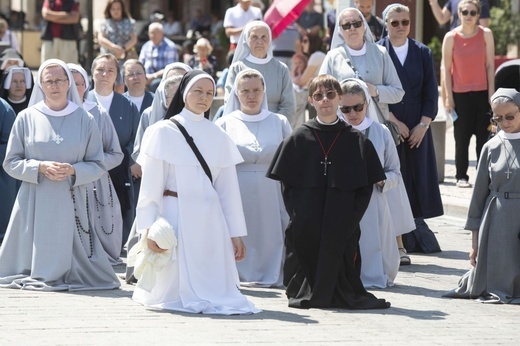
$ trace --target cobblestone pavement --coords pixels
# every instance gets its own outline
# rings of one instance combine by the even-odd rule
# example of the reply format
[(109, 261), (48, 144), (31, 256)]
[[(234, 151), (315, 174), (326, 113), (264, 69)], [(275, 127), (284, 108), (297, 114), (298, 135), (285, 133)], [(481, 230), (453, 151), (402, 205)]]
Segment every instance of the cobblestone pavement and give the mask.
[[(469, 269), (468, 253), (471, 236), (463, 227), (472, 190), (455, 188), (455, 181), (453, 129), (448, 129), (446, 135), (446, 154), (445, 181), (440, 185), (446, 216), (427, 220), (430, 227), (435, 233), (444, 252), (436, 254), (411, 254), (412, 265), (402, 267), (394, 287), (383, 290), (371, 290), (374, 294), (391, 302), (391, 309), (370, 311), (326, 310), (301, 310), (288, 308), (284, 290), (247, 288), (242, 290), (263, 312), (255, 315), (223, 317), (152, 311), (132, 302), (131, 297), (134, 287), (123, 282), (120, 290), (73, 293), (36, 292), (0, 289), (0, 345), (127, 345), (150, 344), (180, 345), (247, 344), (253, 345), (270, 344), (293, 345), (305, 344), (320, 345), (329, 344), (346, 345), (391, 345), (406, 344), (429, 345), (473, 344), (486, 345), (519, 345), (520, 306), (487, 305), (467, 300), (441, 298), (442, 293), (456, 286), (459, 277)], [(470, 147), (470, 182), (474, 183), (476, 158), (473, 141)], [(122, 274), (125, 266), (118, 266), (115, 270)]]
[[(410, 344), (440, 345), (453, 344), (501, 344), (518, 345), (520, 310), (519, 306), (487, 305), (467, 300), (441, 298), (442, 293), (456, 286), (459, 277), (470, 268), (466, 253), (470, 245), (470, 233), (463, 230), (463, 219), (446, 216), (427, 221), (435, 232), (443, 250), (440, 254), (412, 254), (412, 265), (403, 267), (397, 278), (395, 287), (383, 290), (371, 290), (378, 296), (389, 300), (392, 304), (391, 309), (370, 311), (324, 310), (301, 310), (289, 308), (283, 290), (246, 288), (242, 290), (263, 312), (255, 315), (222, 317), (151, 311), (131, 301), (133, 286), (123, 283), (120, 290), (73, 293), (34, 292), (6, 289), (0, 289), (0, 345), (81, 345), (194, 344), (199, 345), (222, 344), (281, 344), (286, 345), (309, 344), (361, 344), (365, 345)], [(116, 271), (123, 272), (123, 266), (118, 266)]]

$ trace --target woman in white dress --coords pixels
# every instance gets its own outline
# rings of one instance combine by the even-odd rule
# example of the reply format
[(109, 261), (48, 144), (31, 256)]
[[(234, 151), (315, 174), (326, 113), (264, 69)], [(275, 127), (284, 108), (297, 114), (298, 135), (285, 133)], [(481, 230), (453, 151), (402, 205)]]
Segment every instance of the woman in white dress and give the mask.
[(244, 28), (236, 48), (226, 81), (225, 88), (225, 100), (226, 102), (232, 94), (232, 90), (236, 76), (241, 70), (248, 69), (254, 69), (260, 72), (265, 80), (269, 80), (269, 87), (266, 91), (268, 107), (271, 112), (284, 115), (291, 123), (296, 115), (296, 102), (294, 94), (291, 75), (287, 66), (283, 63), (273, 58), (272, 36), (270, 27), (263, 21), (254, 20), (249, 22)]
[(247, 69), (237, 73), (232, 94), (226, 105), (223, 117), (215, 123), (226, 131), (236, 145), (245, 161), (237, 165), (238, 178), (248, 233), (244, 240), (248, 254), (245, 259), (237, 264), (240, 280), (244, 284), (271, 287), (277, 287), (282, 286), (282, 268), (284, 260), (284, 232), (288, 224), (289, 219), (282, 200), (280, 183), (266, 177), (267, 169), (279, 145), (291, 132), (291, 127), (286, 117), (269, 111), (265, 95), (265, 82), (259, 71)]
[(121, 263), (120, 257), (122, 245), (122, 230), (123, 224), (121, 212), (121, 207), (113, 186), (108, 170), (116, 167), (123, 161), (123, 153), (120, 146), (116, 131), (108, 113), (95, 102), (86, 99), (89, 88), (89, 80), (88, 75), (85, 69), (79, 65), (75, 64), (67, 64), (72, 74), (80, 98), (83, 102), (82, 107), (94, 117), (98, 126), (103, 144), (104, 162), (106, 171), (101, 178), (87, 185), (87, 189), (90, 212), (90, 221), (93, 228), (97, 233), (101, 243), (106, 252), (111, 263), (114, 265)]
[[(209, 111), (215, 92), (215, 84), (211, 76), (201, 71), (189, 71), (183, 78), (166, 115), (164, 120), (150, 126), (146, 132), (138, 161), (144, 170), (137, 210), (137, 231), (147, 237), (148, 230), (158, 217), (163, 217), (173, 226), (177, 239), (176, 258), (156, 273), (155, 285), (150, 291), (137, 287), (133, 296), (134, 300), (148, 307), (160, 309), (209, 314), (247, 314), (259, 312), (238, 289), (239, 281), (235, 262), (244, 258), (246, 249), (240, 237), (247, 235), (235, 165), (243, 161), (240, 154), (227, 134), (220, 128), (205, 118), (203, 114)], [(170, 118), (179, 122), (193, 139), (209, 169), (207, 174), (177, 126)], [(154, 241), (148, 238), (148, 246), (151, 251), (163, 252)]]
[(36, 290), (68, 290), (111, 289), (119, 287), (120, 283), (96, 234), (89, 223), (89, 208), (85, 186), (100, 178), (105, 172), (102, 142), (97, 125), (93, 117), (80, 107), (81, 102), (70, 71), (63, 61), (51, 58), (40, 66), (29, 107), (17, 116), (10, 136), (3, 166), (7, 173), (22, 182), (12, 213), (6, 236), (0, 250), (0, 286)]
[[(377, 116), (367, 85), (362, 80), (351, 78), (341, 82), (343, 96), (340, 106), (340, 111), (348, 124), (365, 134), (373, 143), (385, 172), (386, 180), (375, 184), (369, 205), (360, 223), (361, 233), (360, 244), (361, 260), (361, 278), (364, 286), (383, 288), (394, 285), (394, 280), (397, 275), (400, 263), (400, 257), (396, 240), (399, 231), (409, 232), (415, 228), (415, 224), (400, 171), (400, 163), (396, 147), (388, 129), (383, 125), (374, 120)], [(397, 207), (390, 210), (390, 203)], [(392, 212), (399, 209), (399, 213)]]

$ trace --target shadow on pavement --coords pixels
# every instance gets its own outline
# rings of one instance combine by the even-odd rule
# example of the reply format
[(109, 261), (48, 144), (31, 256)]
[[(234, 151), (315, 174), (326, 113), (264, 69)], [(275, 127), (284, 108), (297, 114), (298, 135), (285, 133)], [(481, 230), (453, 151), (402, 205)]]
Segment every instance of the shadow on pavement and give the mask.
[(408, 317), (412, 319), (425, 320), (444, 320), (448, 314), (438, 310), (416, 310), (401, 308), (392, 306), (388, 309), (380, 310), (338, 310), (337, 313), (363, 314), (391, 315)]
[(408, 266), (401, 266), (399, 271), (403, 272), (412, 273), (418, 273), (416, 272), (425, 273), (439, 275), (451, 275), (460, 276), (466, 273), (469, 269), (461, 269), (445, 267), (437, 265), (431, 264), (413, 264)]

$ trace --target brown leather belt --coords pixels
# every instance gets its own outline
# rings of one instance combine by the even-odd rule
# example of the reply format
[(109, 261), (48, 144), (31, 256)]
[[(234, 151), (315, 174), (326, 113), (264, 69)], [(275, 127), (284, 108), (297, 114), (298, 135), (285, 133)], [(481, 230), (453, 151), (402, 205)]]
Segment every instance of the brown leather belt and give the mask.
[(178, 196), (177, 192), (169, 190), (165, 190), (163, 194), (163, 196), (165, 196), (178, 197)]

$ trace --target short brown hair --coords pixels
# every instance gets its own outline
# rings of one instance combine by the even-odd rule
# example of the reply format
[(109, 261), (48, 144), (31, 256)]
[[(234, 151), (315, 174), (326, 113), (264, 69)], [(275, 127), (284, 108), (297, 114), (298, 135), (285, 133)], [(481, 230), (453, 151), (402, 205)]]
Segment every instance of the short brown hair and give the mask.
[(339, 95), (343, 95), (343, 93), (339, 82), (333, 76), (325, 74), (323, 74), (316, 77), (310, 82), (309, 87), (309, 96), (312, 97), (312, 96), (320, 87), (324, 87), (328, 89), (335, 90)]

